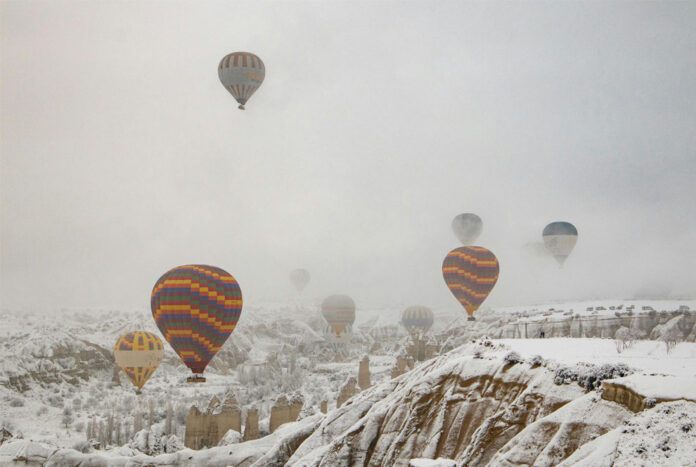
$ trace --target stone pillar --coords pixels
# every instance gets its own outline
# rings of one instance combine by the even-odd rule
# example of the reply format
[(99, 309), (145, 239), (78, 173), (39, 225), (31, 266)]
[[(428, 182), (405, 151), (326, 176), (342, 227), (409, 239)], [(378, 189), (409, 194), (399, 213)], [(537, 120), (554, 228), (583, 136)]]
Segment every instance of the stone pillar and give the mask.
[(358, 378), (358, 384), (361, 390), (365, 390), (371, 386), (370, 374), (369, 365), (369, 357), (364, 355), (364, 358), (360, 361), (359, 365)]
[(250, 408), (247, 412), (243, 441), (258, 439), (258, 410), (254, 408)]
[(337, 408), (342, 406), (345, 402), (359, 392), (357, 388), (357, 382), (354, 377), (350, 377), (344, 384), (341, 388), (338, 395), (337, 400)]

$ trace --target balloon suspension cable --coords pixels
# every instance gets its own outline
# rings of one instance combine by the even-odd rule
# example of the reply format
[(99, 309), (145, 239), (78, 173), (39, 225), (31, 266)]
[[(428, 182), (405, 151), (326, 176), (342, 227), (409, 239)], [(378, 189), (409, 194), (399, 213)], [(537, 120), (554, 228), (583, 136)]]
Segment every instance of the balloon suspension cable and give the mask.
[(245, 110), (245, 106), (242, 104), (241, 104), (237, 107), (241, 110)]

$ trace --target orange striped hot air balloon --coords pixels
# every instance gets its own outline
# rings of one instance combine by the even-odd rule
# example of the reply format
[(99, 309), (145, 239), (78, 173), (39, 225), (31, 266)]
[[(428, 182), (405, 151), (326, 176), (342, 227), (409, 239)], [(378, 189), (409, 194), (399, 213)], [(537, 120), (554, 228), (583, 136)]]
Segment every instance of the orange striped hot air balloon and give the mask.
[(499, 263), (494, 254), (486, 248), (474, 246), (465, 246), (454, 249), (445, 257), (442, 267), (443, 277), (448, 287), (455, 297), (465, 309), (470, 319), (473, 319), (473, 314), (486, 299), (496, 284), (499, 274)]
[(259, 57), (251, 53), (245, 52), (235, 52), (224, 56), (219, 65), (218, 70), (219, 78), (223, 85), (237, 101), (239, 104), (239, 109), (244, 110), (247, 101), (261, 85), (265, 77), (265, 66)]

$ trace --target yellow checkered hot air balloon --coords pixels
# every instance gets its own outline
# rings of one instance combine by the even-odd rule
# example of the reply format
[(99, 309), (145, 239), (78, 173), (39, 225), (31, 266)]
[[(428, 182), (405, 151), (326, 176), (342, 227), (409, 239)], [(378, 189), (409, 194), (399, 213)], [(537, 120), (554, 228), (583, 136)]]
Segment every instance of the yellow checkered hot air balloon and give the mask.
[(116, 363), (139, 392), (158, 367), (163, 357), (164, 349), (162, 341), (155, 334), (144, 331), (136, 331), (126, 333), (119, 337), (114, 348), (114, 355)]

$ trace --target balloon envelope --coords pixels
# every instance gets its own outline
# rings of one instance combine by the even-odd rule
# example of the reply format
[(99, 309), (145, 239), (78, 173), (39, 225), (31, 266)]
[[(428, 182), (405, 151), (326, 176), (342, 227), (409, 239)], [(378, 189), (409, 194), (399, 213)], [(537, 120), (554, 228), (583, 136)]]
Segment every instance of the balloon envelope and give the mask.
[(187, 366), (196, 374), (202, 373), (210, 361), (222, 346), (234, 329), (240, 317), (242, 306), (242, 296), (240, 288), (233, 276), (218, 267), (202, 265), (188, 265), (174, 268), (163, 275), (154, 286), (151, 299), (151, 307), (154, 320), (165, 338)]
[(301, 293), (308, 283), (310, 279), (310, 273), (305, 269), (295, 269), (290, 274), (290, 279), (296, 289)]
[(456, 216), (452, 222), (452, 229), (457, 237), (463, 245), (470, 245), (474, 243), (481, 233), (482, 229), (482, 220), (478, 215), (471, 213), (464, 213)]
[(497, 281), (499, 274), (499, 262), (493, 253), (485, 248), (474, 246), (464, 246), (452, 250), (444, 259), (442, 269), (444, 279), (448, 287), (455, 297), (471, 317), (491, 292)]
[(336, 332), (333, 326), (327, 324), (324, 328), (324, 337), (332, 346), (335, 349), (349, 344), (352, 336), (352, 325), (350, 324), (345, 325), (342, 331), (339, 333)]
[(114, 357), (117, 364), (135, 387), (140, 390), (155, 371), (161, 362), (164, 352), (163, 344), (159, 337), (152, 333), (143, 331), (134, 331), (121, 335), (117, 341), (114, 348)]
[(260, 86), (265, 78), (265, 66), (259, 57), (251, 53), (245, 52), (235, 52), (224, 56), (219, 65), (218, 70), (219, 78), (223, 85), (237, 101), (240, 105), (239, 108), (243, 109), (247, 101)]
[(548, 224), (544, 229), (542, 235), (545, 246), (554, 257), (561, 267), (569, 255), (572, 251), (577, 242), (578, 236), (578, 232), (574, 225), (568, 222), (559, 221)]
[(355, 303), (349, 296), (343, 295), (332, 295), (323, 300), (321, 308), (322, 314), (327, 322), (333, 329), (336, 334), (340, 335), (347, 325), (352, 325), (355, 320)]
[(432, 311), (430, 308), (423, 306), (410, 306), (403, 311), (401, 321), (404, 326), (409, 333), (416, 332), (427, 332), (432, 327), (434, 320), (434, 316)]

